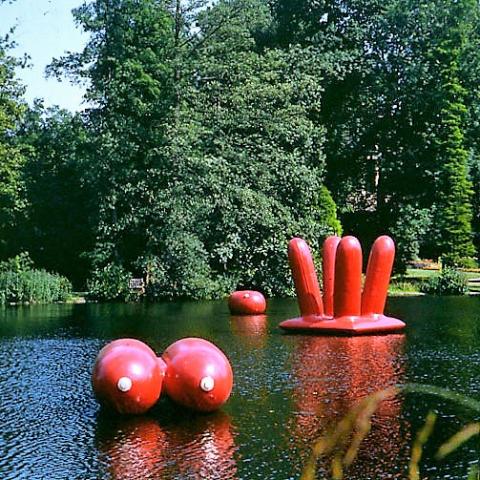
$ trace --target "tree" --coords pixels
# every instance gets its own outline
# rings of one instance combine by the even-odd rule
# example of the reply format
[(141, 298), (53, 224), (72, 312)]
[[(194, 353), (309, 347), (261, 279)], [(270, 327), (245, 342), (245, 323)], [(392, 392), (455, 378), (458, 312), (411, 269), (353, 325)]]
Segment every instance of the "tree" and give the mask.
[(471, 201), (473, 192), (467, 169), (468, 153), (465, 147), (464, 129), (463, 124), (467, 109), (464, 103), (466, 92), (459, 80), (459, 59), (467, 27), (461, 20), (458, 10), (469, 6), (471, 2), (467, 0), (449, 6), (452, 22), (448, 29), (449, 37), (441, 41), (433, 53), (440, 67), (439, 75), (442, 91), (438, 114), (436, 150), (439, 176), (436, 202), (437, 206), (437, 215), (435, 225), (438, 236), (438, 251), (444, 258), (446, 264), (455, 265), (475, 255), (471, 223), (473, 215)]
[(18, 66), (24, 66), (27, 59), (18, 59), (9, 54), (9, 50), (15, 45), (10, 39), (13, 30), (0, 40), (0, 257), (5, 258), (13, 254), (18, 253), (12, 240), (16, 227), (23, 214), (25, 205), (24, 190), (21, 172), (25, 160), (23, 151), (15, 142), (15, 136), (26, 107), (22, 97), (25, 90), (16, 77), (15, 70)]
[(50, 74), (70, 76), (74, 81), (88, 81), (86, 100), (93, 106), (85, 112), (85, 122), (93, 154), (85, 167), (93, 188), (97, 193), (97, 222), (94, 233), (96, 238), (95, 247), (91, 255), (94, 266), (102, 269), (105, 264), (113, 262), (138, 275), (136, 261), (140, 255), (147, 254), (155, 192), (164, 187), (164, 168), (163, 164), (164, 132), (174, 100), (174, 81), (172, 61), (173, 19), (161, 0), (94, 0), (73, 11), (77, 23), (91, 35), (83, 52), (70, 54), (53, 62), (49, 69)]
[[(53, 63), (51, 72), (72, 74), (76, 79), (90, 79), (87, 99), (95, 104), (84, 117), (93, 151), (100, 153), (100, 167), (94, 156), (88, 173), (99, 196), (92, 288), (102, 299), (106, 277), (118, 279), (119, 284), (130, 275), (145, 277), (149, 296), (203, 298), (221, 295), (241, 286), (255, 286), (272, 295), (292, 292), (286, 256), (287, 239), (302, 234), (317, 248), (324, 236), (340, 229), (332, 198), (323, 184), (323, 128), (309, 120), (320, 107), (321, 91), (315, 78), (320, 74), (311, 51), (284, 51), (266, 48), (271, 19), (266, 3), (256, 0), (220, 2), (204, 10), (176, 1), (166, 5), (157, 1), (95, 0), (75, 11), (76, 20), (91, 33), (91, 39), (82, 54), (71, 54)], [(115, 298), (128, 293), (115, 288)], [(187, 27), (196, 21), (195, 32)]]
[(340, 229), (332, 199), (323, 185), (323, 128), (309, 120), (321, 106), (321, 89), (316, 79), (320, 72), (310, 51), (293, 50), (289, 52), (262, 47), (272, 20), (266, 6), (262, 1), (221, 1), (198, 17), (199, 34), (184, 63), (182, 95), (175, 122), (170, 130), (170, 141), (167, 152), (172, 163), (170, 187), (162, 192), (163, 201), (156, 201), (169, 213), (155, 236), (160, 254), (158, 271), (152, 283), (153, 294), (160, 296), (180, 294), (193, 297), (217, 295), (241, 287), (257, 287), (270, 295), (291, 293), (286, 251), (287, 241), (294, 235), (304, 236), (317, 250), (326, 235)]
[[(449, 40), (456, 25), (463, 30), (463, 40), (457, 54), (457, 78), (461, 85), (469, 86), (469, 90), (463, 92), (462, 102), (466, 108), (460, 126), (461, 135), (468, 135), (460, 142), (465, 149), (475, 150), (478, 136), (478, 82), (480, 75), (477, 67), (479, 51), (478, 4), (469, 1), (449, 2), (402, 0), (384, 3), (373, 0), (355, 0), (351, 2), (323, 1), (319, 2), (278, 0), (272, 2), (279, 27), (279, 44), (287, 48), (293, 43), (315, 46), (319, 60), (327, 55), (336, 56), (338, 65), (343, 65), (341, 75), (332, 75), (321, 82), (324, 89), (321, 114), (317, 121), (326, 127), (326, 141), (327, 183), (339, 208), (341, 218), (347, 231), (352, 231), (368, 221), (368, 228), (359, 233), (365, 242), (380, 233), (399, 231), (399, 226), (405, 223), (399, 216), (401, 212), (415, 210), (414, 218), (423, 218), (415, 227), (432, 225), (433, 212), (443, 215), (442, 207), (434, 208), (441, 188), (438, 182), (442, 161), (438, 161), (441, 154), (438, 107), (451, 94), (445, 88), (441, 70), (449, 62), (435, 54), (440, 42)], [(421, 250), (428, 255), (438, 254), (435, 236), (424, 230)], [(409, 252), (418, 251), (418, 246), (405, 244), (406, 236), (402, 241), (401, 257), (408, 261)]]
[(89, 263), (83, 254), (94, 246), (92, 236), (96, 198), (96, 193), (85, 173), (92, 154), (90, 150), (87, 133), (80, 115), (72, 115), (67, 111), (56, 108), (46, 109), (38, 101), (26, 114), (18, 134), (18, 142), (25, 146), (26, 160), (23, 169), (26, 202), (25, 219), (18, 227), (17, 243), (22, 246), (22, 250), (28, 251), (36, 264), (50, 271), (57, 271), (69, 277), (78, 288), (84, 288), (86, 278), (88, 274)]
[(473, 188), (472, 206), (473, 210), (472, 228), (474, 233), (474, 244), (477, 251), (480, 251), (480, 160), (472, 151), (470, 158), (469, 166), (470, 178)]
[(378, 27), (385, 3), (374, 0), (356, 0), (349, 2), (304, 0), (297, 2), (286, 0), (272, 1), (277, 28), (276, 38), (279, 45), (288, 49), (293, 45), (298, 44), (312, 49), (323, 68), (323, 75), (317, 79), (323, 91), (321, 110), (314, 121), (325, 126), (327, 134), (325, 148), (327, 167), (327, 182), (342, 213), (353, 210), (372, 208), (375, 201), (374, 194), (379, 155), (377, 138), (379, 125), (385, 120), (385, 101), (381, 100), (379, 93), (382, 86), (379, 81), (378, 43), (382, 33)]

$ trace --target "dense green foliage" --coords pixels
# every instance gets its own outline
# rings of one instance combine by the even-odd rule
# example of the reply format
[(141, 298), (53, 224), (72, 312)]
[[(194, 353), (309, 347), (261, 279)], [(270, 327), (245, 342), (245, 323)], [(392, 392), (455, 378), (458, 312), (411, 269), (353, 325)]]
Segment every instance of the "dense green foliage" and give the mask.
[(89, 164), (86, 158), (90, 153), (91, 148), (86, 139), (86, 130), (80, 116), (72, 116), (69, 112), (57, 109), (45, 110), (40, 103), (36, 106), (28, 111), (23, 120), (20, 135), (26, 158), (23, 170), (23, 182), (25, 186), (25, 199), (24, 218), (17, 232), (17, 240), (25, 250), (31, 252), (33, 261), (50, 271), (56, 271), (70, 278), (79, 289), (83, 288), (82, 282), (88, 274), (90, 264), (83, 252), (93, 246), (93, 228), (97, 200), (95, 188), (84, 173)]
[(122, 301), (133, 300), (134, 298), (129, 289), (129, 281), (131, 276), (123, 267), (113, 264), (108, 264), (101, 269), (97, 268), (93, 273), (92, 278), (90, 278), (87, 285), (88, 289), (88, 298), (97, 301)]
[(477, 253), (480, 248), (480, 188), (477, 187), (480, 185), (480, 159), (477, 155), (472, 153), (470, 157), (469, 164), (469, 177), (472, 183), (473, 189), (472, 204), (473, 212), (472, 227), (474, 234), (474, 243)]
[(25, 205), (24, 186), (22, 179), (22, 170), (25, 160), (22, 150), (16, 143), (15, 135), (26, 106), (22, 98), (24, 90), (15, 76), (15, 68), (23, 65), (24, 61), (17, 59), (9, 54), (9, 50), (13, 47), (14, 43), (10, 40), (13, 30), (0, 40), (0, 256), (7, 257), (15, 248), (13, 244), (15, 228), (22, 216)]
[(74, 115), (58, 109), (44, 109), (40, 101), (26, 113), (14, 72), (17, 61), (8, 54), (8, 41), (0, 44), (0, 151), (4, 173), (0, 172), (0, 225), (3, 259), (27, 249), (37, 265), (70, 277), (79, 289), (87, 284), (94, 299), (129, 299), (128, 278), (144, 278), (148, 298), (170, 297), (211, 298), (238, 288), (255, 287), (270, 295), (287, 295), (292, 289), (285, 248), (291, 236), (303, 236), (317, 253), (326, 234), (356, 234), (367, 247), (378, 234), (390, 233), (397, 242), (397, 270), (401, 272), (416, 256), (441, 257), (445, 265), (473, 264), (480, 241), (479, 160), (480, 116), (480, 8), (474, 0), (395, 0), (387, 3), (376, 0), (229, 0), (89, 0), (73, 11), (76, 23), (90, 35), (85, 49), (53, 60), (48, 73), (87, 83), (86, 110)]
[(390, 233), (395, 240), (396, 244), (395, 269), (398, 273), (405, 273), (408, 261), (419, 257), (420, 248), (430, 228), (431, 220), (431, 216), (426, 208), (421, 209), (409, 204), (400, 204), (395, 215), (396, 220), (390, 228)]
[[(322, 105), (322, 121), (326, 128), (327, 183), (338, 206), (346, 231), (359, 234), (369, 242), (382, 231), (398, 235), (402, 223), (410, 221), (403, 216), (405, 211), (429, 212), (431, 220), (423, 219), (423, 239), (418, 246), (422, 254), (434, 257), (444, 254), (453, 257), (473, 257), (471, 226), (470, 187), (465, 166), (466, 154), (477, 151), (477, 141), (473, 134), (478, 123), (478, 89), (474, 85), (478, 80), (478, 4), (469, 0), (458, 1), (400, 0), (385, 3), (374, 0), (353, 0), (349, 2), (303, 0), (299, 2), (285, 1), (272, 2), (278, 10), (280, 43), (288, 46), (292, 42), (299, 42), (338, 57), (335, 63), (337, 69), (344, 65), (343, 74), (323, 83), (325, 90)], [(399, 251), (402, 264), (418, 249), (409, 242), (399, 241)]]
[[(436, 158), (439, 165), (438, 170), (438, 183), (435, 222), (435, 226), (438, 233), (438, 250), (442, 255), (445, 265), (457, 265), (465, 258), (471, 258), (475, 253), (472, 238), (472, 207), (470, 201), (472, 193), (472, 186), (467, 177), (467, 167), (468, 153), (466, 149), (462, 125), (467, 112), (464, 102), (466, 91), (459, 81), (459, 59), (465, 35), (466, 27), (463, 22), (449, 29), (449, 36), (433, 51), (432, 55), (440, 66), (439, 79), (441, 84), (442, 94), (439, 104), (440, 111), (437, 115)], [(462, 18), (461, 12), (456, 12), (464, 6), (460, 3), (450, 5), (450, 15), (458, 15)]]
[(83, 162), (80, 182), (95, 196), (89, 218), (93, 220), (92, 231), (95, 240), (93, 245), (83, 244), (95, 271), (102, 271), (111, 262), (138, 275), (143, 275), (143, 266), (138, 263), (140, 257), (149, 253), (148, 243), (154, 240), (154, 231), (157, 194), (164, 188), (168, 166), (164, 165), (165, 130), (173, 97), (173, 68), (170, 62), (173, 26), (171, 17), (159, 1), (110, 0), (90, 2), (73, 11), (76, 20), (90, 35), (90, 40), (81, 54), (73, 53), (53, 62), (50, 70), (55, 73), (63, 72), (75, 78), (89, 80), (87, 99), (94, 106), (85, 112), (82, 119), (88, 136), (84, 153), (79, 155)]
[(182, 69), (182, 101), (176, 110), (173, 127), (168, 129), (169, 140), (166, 155), (172, 162), (168, 172), (173, 181), (162, 193), (161, 200), (167, 213), (163, 229), (155, 236), (162, 254), (152, 275), (151, 292), (155, 297), (179, 295), (203, 297), (244, 287), (257, 287), (270, 294), (288, 294), (290, 276), (285, 253), (287, 242), (294, 235), (304, 236), (317, 249), (326, 235), (340, 229), (332, 200), (322, 182), (324, 162), (322, 151), (324, 129), (311, 120), (320, 107), (321, 91), (315, 81), (319, 73), (309, 52), (272, 50), (259, 54), (251, 29), (260, 32), (268, 26), (269, 14), (261, 2), (237, 2), (238, 13), (227, 24), (222, 21), (236, 5), (219, 3), (216, 12), (201, 16), (198, 25), (209, 37), (208, 50), (197, 55)]
[[(87, 113), (87, 127), (97, 133), (94, 146), (105, 163), (105, 172), (95, 169), (91, 176), (100, 193), (95, 246), (91, 256), (94, 268), (91, 287), (97, 298), (122, 298), (129, 293), (116, 287), (129, 275), (147, 279), (147, 295), (153, 298), (174, 297), (209, 298), (242, 287), (257, 287), (269, 294), (289, 294), (291, 288), (285, 251), (288, 240), (295, 235), (305, 236), (317, 250), (324, 236), (341, 230), (332, 198), (323, 184), (324, 157), (322, 151), (324, 127), (312, 120), (320, 111), (321, 87), (316, 80), (321, 73), (311, 52), (298, 49), (287, 52), (277, 49), (259, 52), (256, 37), (266, 31), (272, 21), (268, 8), (260, 1), (220, 3), (212, 10), (198, 14), (197, 25), (203, 35), (188, 39), (188, 32), (167, 31), (178, 24), (158, 2), (118, 2), (96, 2), (76, 11), (76, 19), (92, 32), (92, 40), (81, 56), (71, 55), (53, 63), (54, 71), (65, 70), (92, 79), (89, 99), (98, 101)], [(144, 34), (145, 23), (164, 27), (148, 30), (148, 42), (152, 44), (150, 55), (139, 54), (144, 47), (137, 37)], [(148, 85), (138, 82), (139, 94), (125, 88), (125, 83), (137, 86), (138, 74)], [(136, 22), (108, 21), (111, 15), (124, 19), (134, 16)], [(115, 58), (115, 68), (106, 69), (103, 58)], [(104, 92), (107, 77), (112, 91)], [(136, 113), (135, 109), (140, 99), (143, 110)], [(158, 17), (155, 23), (152, 17), (152, 8)], [(88, 62), (92, 56), (97, 59), (95, 65)], [(130, 70), (134, 57), (136, 69)]]
[(0, 262), (0, 305), (12, 303), (50, 303), (60, 301), (64, 301), (72, 294), (72, 285), (66, 278), (56, 274), (52, 274), (42, 269), (40, 270), (33, 268), (33, 263), (27, 254), (23, 253), (12, 258), (6, 261)]
[(465, 274), (449, 267), (442, 269), (439, 275), (433, 276), (421, 284), (421, 291), (425, 293), (436, 295), (465, 295), (468, 291), (468, 280)]

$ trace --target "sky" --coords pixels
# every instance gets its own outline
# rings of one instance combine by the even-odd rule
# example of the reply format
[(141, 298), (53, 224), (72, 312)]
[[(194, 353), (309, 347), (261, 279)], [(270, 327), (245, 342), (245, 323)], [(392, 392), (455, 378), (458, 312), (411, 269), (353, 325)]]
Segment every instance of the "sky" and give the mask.
[(12, 3), (4, 3), (0, 5), (0, 35), (4, 36), (12, 26), (17, 25), (13, 38), (18, 44), (12, 52), (15, 56), (22, 56), (25, 52), (31, 57), (29, 62), (32, 66), (26, 69), (18, 69), (18, 76), (26, 87), (25, 99), (31, 104), (35, 98), (43, 98), (46, 106), (58, 105), (72, 111), (82, 110), (82, 99), (83, 91), (82, 87), (70, 84), (67, 78), (60, 83), (55, 78), (45, 79), (45, 67), (51, 62), (52, 58), (62, 56), (66, 50), (81, 51), (87, 39), (87, 35), (74, 25), (71, 9), (82, 5), (82, 0), (17, 0)]

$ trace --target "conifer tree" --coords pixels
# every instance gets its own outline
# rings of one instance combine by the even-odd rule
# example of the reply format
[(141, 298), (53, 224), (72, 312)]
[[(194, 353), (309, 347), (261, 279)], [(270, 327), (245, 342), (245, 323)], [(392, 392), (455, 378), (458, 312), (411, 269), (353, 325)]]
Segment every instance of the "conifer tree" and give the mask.
[[(473, 192), (471, 183), (468, 177), (468, 152), (465, 147), (464, 128), (464, 120), (467, 110), (464, 101), (466, 91), (459, 80), (459, 59), (465, 35), (465, 26), (461, 21), (459, 25), (452, 26), (449, 37), (440, 42), (434, 53), (435, 58), (440, 66), (439, 71), (439, 76), (442, 87), (440, 91), (442, 95), (439, 99), (439, 112), (437, 118), (436, 147), (436, 153), (438, 165), (438, 176), (436, 210), (436, 220), (434, 224), (438, 238), (438, 253), (443, 257), (446, 264), (461, 264), (464, 260), (475, 255), (475, 249), (473, 245), (472, 222), (473, 215), (471, 202)], [(460, 3), (468, 3), (469, 0), (450, 6), (450, 15), (455, 16), (455, 10), (461, 8)]]

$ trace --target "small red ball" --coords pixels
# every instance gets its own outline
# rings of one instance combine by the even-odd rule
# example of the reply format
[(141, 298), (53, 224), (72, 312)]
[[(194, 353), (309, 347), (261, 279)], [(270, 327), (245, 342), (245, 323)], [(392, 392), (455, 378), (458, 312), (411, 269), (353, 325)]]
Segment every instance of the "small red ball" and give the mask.
[(230, 312), (235, 315), (259, 315), (265, 313), (266, 307), (266, 301), (264, 297), (260, 292), (251, 290), (235, 291), (229, 296), (228, 303)]
[(232, 389), (233, 381), (233, 373), (228, 359), (220, 349), (208, 341), (198, 338), (186, 338), (178, 341), (168, 347), (162, 356), (167, 366), (164, 382), (165, 392), (172, 400), (181, 405), (198, 411), (209, 412), (216, 410), (228, 400)]
[(140, 414), (145, 412), (155, 404), (160, 396), (164, 374), (161, 364), (153, 351), (145, 344), (135, 339), (121, 339), (110, 343), (99, 352), (93, 369), (92, 380), (93, 389), (100, 402), (107, 406), (125, 414)]

